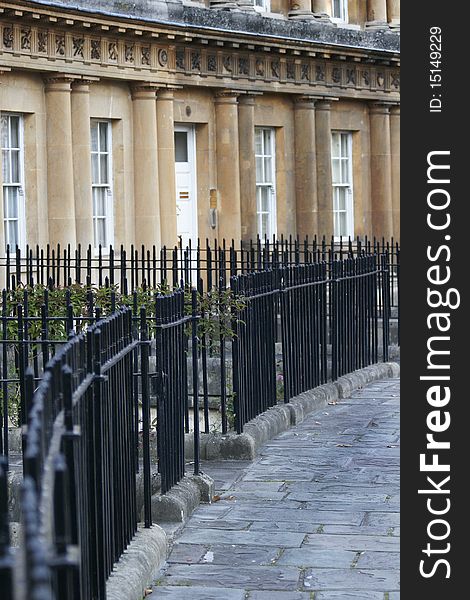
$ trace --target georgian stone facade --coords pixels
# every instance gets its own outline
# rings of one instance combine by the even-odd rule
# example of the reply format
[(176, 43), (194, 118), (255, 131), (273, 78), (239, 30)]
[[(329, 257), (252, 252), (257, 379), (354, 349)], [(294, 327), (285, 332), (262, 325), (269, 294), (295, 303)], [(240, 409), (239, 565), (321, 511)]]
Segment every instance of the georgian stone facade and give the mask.
[(212, 0), (208, 2), (185, 2), (96, 0), (56, 2), (0, 2), (0, 109), (2, 113), (3, 168), (0, 243), (42, 244), (51, 243), (175, 244), (180, 234), (184, 240), (199, 238), (251, 239), (258, 234), (399, 236), (399, 143), (400, 137), (399, 2), (394, 0), (289, 0)]

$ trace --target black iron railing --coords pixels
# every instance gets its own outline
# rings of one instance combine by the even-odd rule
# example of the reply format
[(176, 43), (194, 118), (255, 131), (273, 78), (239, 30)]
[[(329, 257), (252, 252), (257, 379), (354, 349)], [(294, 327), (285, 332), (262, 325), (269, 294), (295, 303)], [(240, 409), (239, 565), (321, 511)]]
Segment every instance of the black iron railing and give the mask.
[[(235, 428), (241, 434), (244, 424), (281, 400), (287, 402), (295, 396), (347, 373), (372, 364), (380, 360), (387, 361), (390, 340), (389, 321), (389, 280), (387, 254), (379, 256), (367, 255), (333, 261), (328, 269), (326, 262), (285, 267), (272, 271), (233, 276), (231, 282), (233, 292), (244, 296), (246, 304), (242, 310), (234, 312), (232, 317), (236, 333), (232, 343), (233, 365), (233, 404)], [(276, 352), (278, 318), (281, 330), (281, 348)]]
[[(71, 333), (68, 340), (56, 349), (37, 381), (28, 356), (24, 357), (24, 383), (23, 465), (24, 475), (21, 497), (21, 508), (24, 534), (20, 552), (16, 553), (17, 564), (23, 564), (24, 598), (105, 599), (106, 581), (114, 565), (133, 538), (142, 512), (145, 528), (152, 525), (151, 504), (150, 402), (152, 378), (157, 380), (157, 418), (154, 424), (158, 447), (158, 469), (161, 479), (161, 493), (165, 493), (185, 475), (184, 441), (184, 408), (189, 392), (184, 380), (187, 367), (186, 351), (190, 344), (194, 348), (192, 370), (196, 381), (198, 377), (198, 357), (196, 296), (193, 290), (190, 315), (185, 315), (184, 290), (178, 290), (173, 293), (155, 298), (156, 334), (154, 343), (149, 340), (146, 308), (142, 308), (137, 328), (130, 308), (119, 308), (106, 318), (96, 320), (78, 335)], [(7, 488), (7, 461), (4, 456), (0, 465), (0, 589), (5, 600), (12, 598), (14, 564), (8, 531)], [(139, 470), (143, 471), (143, 508), (137, 503), (136, 484)], [(199, 456), (199, 437), (194, 435), (194, 456)], [(155, 359), (156, 369), (149, 368), (152, 354)], [(198, 460), (193, 471), (198, 474)]]
[(162, 282), (167, 282), (173, 289), (183, 282), (197, 288), (202, 285), (205, 290), (228, 284), (230, 277), (235, 275), (288, 266), (326, 261), (329, 266), (334, 259), (340, 260), (365, 254), (386, 255), (389, 267), (390, 287), (390, 307), (398, 306), (399, 268), (400, 252), (398, 243), (392, 239), (342, 238), (338, 240), (314, 237), (302, 239), (291, 237), (287, 238), (258, 239), (247, 242), (198, 240), (197, 245), (146, 248), (141, 246), (99, 248), (97, 252), (91, 247), (74, 249), (49, 246), (9, 249), (5, 257), (0, 258), (0, 272), (5, 289), (13, 289), (20, 283), (31, 286), (37, 284), (67, 287), (75, 283), (88, 284), (100, 287), (107, 285), (116, 286), (123, 293), (127, 294), (140, 287), (155, 288)]

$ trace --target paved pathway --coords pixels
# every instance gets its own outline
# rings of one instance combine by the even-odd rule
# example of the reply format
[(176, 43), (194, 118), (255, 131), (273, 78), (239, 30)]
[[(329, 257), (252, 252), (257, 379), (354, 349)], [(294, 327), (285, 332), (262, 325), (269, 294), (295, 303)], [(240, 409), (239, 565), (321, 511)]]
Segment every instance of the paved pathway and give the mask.
[[(229, 463), (207, 466), (206, 471), (215, 475), (221, 500), (196, 511), (176, 541), (164, 572), (156, 583), (154, 593), (158, 598), (176, 600), (398, 600), (399, 593), (399, 380), (384, 380), (357, 391), (352, 398), (340, 401), (309, 417), (300, 425), (280, 435), (265, 446), (257, 460), (240, 470), (240, 464)], [(231, 474), (236, 472), (239, 476), (234, 482)]]

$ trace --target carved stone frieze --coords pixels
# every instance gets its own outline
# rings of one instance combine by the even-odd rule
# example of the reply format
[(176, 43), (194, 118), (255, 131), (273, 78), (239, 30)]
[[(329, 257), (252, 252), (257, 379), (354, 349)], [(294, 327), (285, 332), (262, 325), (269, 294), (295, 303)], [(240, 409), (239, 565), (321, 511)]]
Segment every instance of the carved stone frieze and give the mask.
[[(187, 84), (189, 78), (196, 75), (204, 76), (209, 87), (212, 78), (216, 87), (220, 86), (220, 79), (248, 79), (255, 83), (275, 82), (281, 86), (296, 86), (300, 92), (308, 94), (315, 88), (324, 93), (330, 88), (342, 87), (344, 95), (363, 91), (384, 96), (397, 97), (400, 90), (400, 75), (398, 66), (367, 64), (325, 57), (311, 56), (294, 57), (288, 54), (253, 50), (249, 51), (239, 47), (230, 50), (227, 46), (218, 48), (185, 43), (156, 41), (147, 38), (140, 41), (125, 35), (118, 37), (110, 32), (101, 34), (95, 29), (86, 32), (82, 31), (62, 30), (57, 26), (49, 28), (31, 25), (24, 26), (9, 22), (0, 24), (0, 53), (4, 56), (28, 56), (34, 58), (31, 68), (38, 69), (49, 61), (83, 64), (83, 75), (99, 76), (98, 68), (109, 66), (121, 69), (162, 73), (176, 84)], [(114, 71), (107, 69), (108, 76)]]

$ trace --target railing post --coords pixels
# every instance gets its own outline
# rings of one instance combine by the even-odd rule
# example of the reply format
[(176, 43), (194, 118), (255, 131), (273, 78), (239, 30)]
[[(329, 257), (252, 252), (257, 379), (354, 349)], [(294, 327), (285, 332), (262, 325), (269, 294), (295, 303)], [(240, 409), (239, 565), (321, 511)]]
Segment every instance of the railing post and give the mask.
[(330, 264), (330, 290), (331, 296), (330, 305), (331, 309), (330, 330), (330, 339), (332, 351), (332, 381), (336, 381), (338, 377), (338, 360), (339, 354), (338, 341), (338, 319), (339, 315), (338, 296), (337, 265), (337, 261), (332, 261)]
[(10, 545), (9, 523), (8, 512), (8, 462), (6, 457), (0, 456), (0, 588), (3, 600), (13, 600), (13, 557)]
[(383, 362), (387, 362), (389, 357), (389, 327), (390, 311), (389, 300), (390, 302), (389, 293), (389, 286), (390, 286), (388, 269), (387, 258), (386, 254), (382, 254), (380, 260), (381, 260), (382, 280), (382, 295), (383, 299), (382, 322), (383, 350)]
[(149, 382), (149, 351), (148, 328), (145, 306), (140, 309), (140, 332), (141, 354), (141, 384), (142, 406), (143, 444), (143, 465), (144, 487), (144, 524), (146, 528), (150, 528), (152, 524), (151, 509), (151, 480), (150, 457), (150, 405)]
[[(234, 306), (232, 306), (232, 318), (231, 322), (233, 334), (232, 341), (232, 369), (233, 393), (234, 426), (237, 434), (241, 434), (243, 430), (243, 425), (240, 412), (241, 407), (240, 398), (240, 383), (239, 360), (239, 347), (238, 324), (239, 316)], [(230, 281), (231, 285), (231, 292), (233, 297), (237, 297), (239, 289), (237, 276), (232, 276)]]
[(199, 383), (198, 360), (198, 347), (199, 341), (197, 333), (198, 314), (197, 313), (197, 291), (193, 288), (191, 291), (191, 329), (192, 351), (192, 376), (193, 398), (193, 408), (194, 422), (193, 426), (194, 446), (194, 475), (199, 475), (200, 463), (200, 439), (199, 416)]

